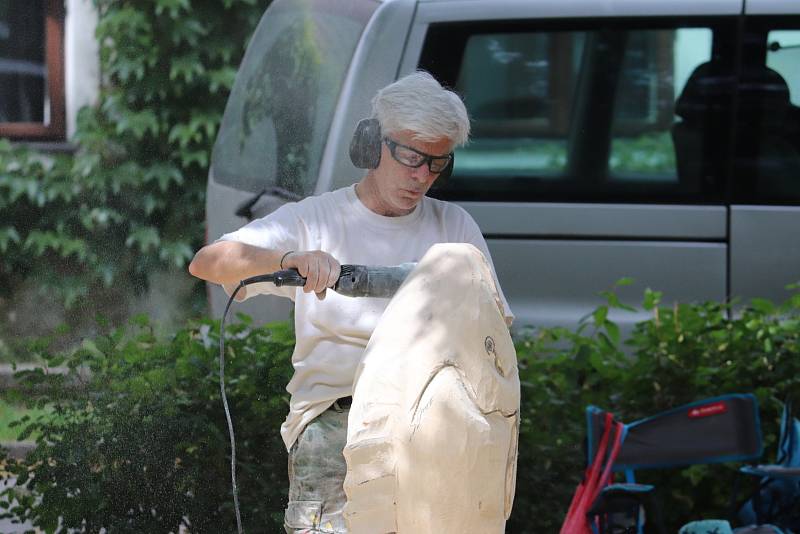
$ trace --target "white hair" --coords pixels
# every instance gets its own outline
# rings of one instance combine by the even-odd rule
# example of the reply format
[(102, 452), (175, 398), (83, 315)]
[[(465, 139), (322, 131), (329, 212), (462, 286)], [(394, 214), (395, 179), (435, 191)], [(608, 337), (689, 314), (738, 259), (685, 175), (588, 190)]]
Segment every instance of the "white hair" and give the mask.
[(372, 101), (373, 117), (378, 119), (383, 134), (389, 134), (405, 130), (414, 131), (414, 138), (426, 142), (436, 142), (444, 138), (449, 139), (455, 147), (463, 145), (469, 140), (470, 124), (466, 108), (460, 97), (454, 92), (444, 88), (430, 73), (421, 70), (404, 77), (379, 90)]

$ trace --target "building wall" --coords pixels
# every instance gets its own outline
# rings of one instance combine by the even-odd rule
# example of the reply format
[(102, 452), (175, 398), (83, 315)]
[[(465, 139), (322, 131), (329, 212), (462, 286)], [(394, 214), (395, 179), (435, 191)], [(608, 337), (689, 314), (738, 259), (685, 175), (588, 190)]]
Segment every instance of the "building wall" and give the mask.
[(75, 132), (77, 113), (84, 106), (96, 104), (98, 100), (100, 83), (99, 48), (95, 35), (97, 23), (97, 14), (91, 0), (66, 0), (65, 37), (65, 87), (67, 140), (71, 139)]

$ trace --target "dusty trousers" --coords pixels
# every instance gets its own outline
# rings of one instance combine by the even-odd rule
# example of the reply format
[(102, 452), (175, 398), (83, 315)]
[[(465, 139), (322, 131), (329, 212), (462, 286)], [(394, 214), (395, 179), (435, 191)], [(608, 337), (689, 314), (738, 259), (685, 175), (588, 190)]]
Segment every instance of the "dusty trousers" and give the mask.
[(488, 534), (504, 532), (513, 501), (516, 477), (520, 390), (515, 352), (488, 262), (475, 246), (463, 244), (440, 244), (431, 248), (391, 301), (371, 337), (356, 373), (344, 455), (348, 466), (344, 486), (347, 497), (344, 514), (350, 534)]
[(347, 532), (342, 512), (346, 499), (343, 488), (346, 466), (342, 451), (345, 445), (348, 410), (331, 408), (322, 413), (307, 425), (290, 450), (288, 460), (289, 486), (289, 499), (284, 519), (284, 528), (287, 534), (342, 534)]

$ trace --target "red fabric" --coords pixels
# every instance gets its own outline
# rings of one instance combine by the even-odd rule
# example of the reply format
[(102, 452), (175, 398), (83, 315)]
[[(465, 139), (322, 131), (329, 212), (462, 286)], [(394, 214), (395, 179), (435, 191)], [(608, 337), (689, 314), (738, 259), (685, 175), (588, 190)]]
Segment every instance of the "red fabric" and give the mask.
[[(587, 469), (583, 480), (576, 490), (559, 534), (591, 534), (592, 530), (587, 517), (587, 513), (601, 491), (609, 482), (612, 468), (621, 447), (622, 435), (622, 424), (614, 421), (612, 413), (606, 413), (604, 431), (596, 454), (591, 464)], [(610, 454), (606, 455), (612, 430), (616, 430)]]

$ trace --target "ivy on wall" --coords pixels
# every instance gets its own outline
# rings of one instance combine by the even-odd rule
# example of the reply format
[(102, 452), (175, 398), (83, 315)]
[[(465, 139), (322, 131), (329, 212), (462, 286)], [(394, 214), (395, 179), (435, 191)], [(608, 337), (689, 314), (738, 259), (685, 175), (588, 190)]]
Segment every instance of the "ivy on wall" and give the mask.
[(96, 35), (100, 46), (102, 85), (99, 106), (80, 110), (75, 139), (78, 149), (75, 154), (43, 154), (0, 141), (0, 297), (8, 297), (15, 286), (26, 279), (34, 279), (42, 290), (58, 295), (67, 308), (123, 280), (129, 288), (144, 289), (154, 269), (183, 268), (202, 243), (205, 189), (211, 147), (246, 44), (269, 0), (94, 0), (99, 16)]

